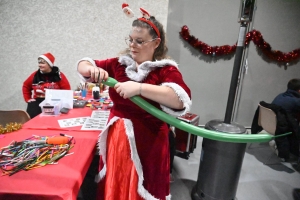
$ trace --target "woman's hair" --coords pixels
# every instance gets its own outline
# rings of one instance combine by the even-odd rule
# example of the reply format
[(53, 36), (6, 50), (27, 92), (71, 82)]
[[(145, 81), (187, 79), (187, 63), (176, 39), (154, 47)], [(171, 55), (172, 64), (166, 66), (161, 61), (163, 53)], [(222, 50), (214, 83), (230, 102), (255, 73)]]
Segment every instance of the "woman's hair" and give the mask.
[(287, 87), (287, 88), (292, 90), (296, 91), (300, 90), (300, 79), (292, 79), (288, 82)]
[(42, 58), (39, 57), (38, 59), (38, 63), (47, 63), (48, 65), (48, 62)]
[[(157, 20), (156, 20), (154, 16), (151, 16), (149, 20), (155, 25), (160, 33), (160, 37), (161, 41), (158, 47), (155, 49), (153, 57), (153, 61), (155, 60), (159, 60), (167, 58), (167, 53), (168, 49), (166, 45), (166, 41), (165, 32), (163, 28), (163, 25)], [(149, 24), (138, 19), (137, 19), (133, 21), (132, 26), (132, 27), (136, 27), (147, 28), (149, 32), (149, 33), (152, 37), (152, 39), (154, 39), (158, 37), (158, 36), (155, 31)], [(129, 49), (127, 49), (124, 51), (120, 53), (122, 54), (126, 53), (129, 54)]]

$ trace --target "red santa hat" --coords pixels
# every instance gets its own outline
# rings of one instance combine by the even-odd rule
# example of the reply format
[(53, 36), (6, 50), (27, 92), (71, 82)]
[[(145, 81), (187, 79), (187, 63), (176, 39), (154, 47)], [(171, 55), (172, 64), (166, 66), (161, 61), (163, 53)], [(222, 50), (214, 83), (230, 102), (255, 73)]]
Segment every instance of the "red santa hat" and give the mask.
[(44, 54), (43, 54), (38, 57), (38, 58), (42, 58), (43, 59), (52, 67), (53, 67), (55, 59), (55, 57), (49, 52)]

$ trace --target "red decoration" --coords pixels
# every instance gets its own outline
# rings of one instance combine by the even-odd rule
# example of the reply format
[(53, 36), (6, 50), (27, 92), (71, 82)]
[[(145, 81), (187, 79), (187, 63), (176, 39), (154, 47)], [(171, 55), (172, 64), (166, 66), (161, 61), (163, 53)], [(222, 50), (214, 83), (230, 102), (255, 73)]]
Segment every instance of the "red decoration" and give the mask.
[[(298, 61), (300, 58), (300, 48), (294, 50), (290, 52), (286, 53), (276, 50), (272, 50), (270, 44), (266, 42), (263, 38), (262, 34), (258, 31), (256, 30), (252, 30), (246, 34), (245, 43), (245, 45), (249, 45), (250, 41), (252, 40), (255, 45), (259, 48), (266, 57), (277, 62), (284, 62), (286, 63)], [(185, 24), (181, 29), (180, 36), (186, 41), (193, 47), (202, 53), (206, 55), (216, 56), (220, 56), (232, 54), (235, 52), (236, 48), (236, 44), (231, 46), (230, 45), (216, 46), (210, 46), (207, 44), (199, 40), (189, 33), (189, 29)]]

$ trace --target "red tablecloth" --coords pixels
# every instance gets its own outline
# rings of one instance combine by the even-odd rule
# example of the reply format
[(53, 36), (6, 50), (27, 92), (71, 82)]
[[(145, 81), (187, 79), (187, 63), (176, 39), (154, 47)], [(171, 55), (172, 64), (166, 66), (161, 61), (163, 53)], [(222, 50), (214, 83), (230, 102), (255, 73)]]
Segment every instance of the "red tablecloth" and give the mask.
[(38, 130), (36, 129), (60, 130), (64, 131), (71, 130), (80, 130), (81, 126), (62, 128), (61, 128), (58, 122), (58, 120), (65, 119), (80, 117), (90, 117), (92, 112), (91, 108), (86, 107), (84, 108), (78, 108), (70, 109), (68, 113), (66, 114), (62, 114), (55, 116), (47, 116), (39, 115), (34, 118), (23, 125), (22, 129), (33, 129)]
[[(28, 138), (33, 135), (40, 135), (44, 136), (57, 135), (60, 133), (66, 133), (74, 137), (76, 142), (70, 152), (74, 152), (74, 154), (64, 157), (58, 161), (58, 164), (51, 165), (47, 165), (43, 167), (27, 171), (21, 171), (11, 176), (0, 176), (0, 199), (11, 200), (9, 199), (18, 200), (32, 200), (36, 199), (43, 200), (47, 199), (56, 200), (75, 200), (86, 173), (95, 154), (96, 145), (99, 133), (99, 131), (81, 131), (79, 127), (71, 127), (79, 131), (67, 129), (65, 131), (61, 130), (47, 130), (48, 127), (60, 128), (57, 120), (61, 118), (69, 118), (83, 116), (90, 116), (92, 111), (88, 108), (82, 109), (72, 109), (68, 114), (55, 117), (43, 117), (39, 116), (24, 124), (22, 129), (5, 135), (0, 140), (0, 147), (6, 146), (13, 141), (21, 141)], [(43, 130), (38, 128), (45, 128)]]

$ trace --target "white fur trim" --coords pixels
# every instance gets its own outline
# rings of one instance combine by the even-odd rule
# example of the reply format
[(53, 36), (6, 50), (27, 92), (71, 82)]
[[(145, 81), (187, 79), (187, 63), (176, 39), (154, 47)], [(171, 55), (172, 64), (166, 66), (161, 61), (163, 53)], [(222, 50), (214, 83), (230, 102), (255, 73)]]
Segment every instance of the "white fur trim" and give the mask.
[(106, 165), (104, 165), (100, 172), (95, 176), (95, 180), (93, 180), (97, 183), (101, 182), (99, 181), (102, 180), (106, 173)]
[(95, 180), (98, 180), (95, 182), (98, 182), (105, 176), (106, 172), (106, 144), (108, 132), (108, 128), (116, 121), (120, 118), (118, 117), (113, 117), (109, 122), (105, 128), (104, 129), (99, 136), (97, 145), (99, 150), (99, 155), (102, 156), (102, 161), (103, 159), (104, 166), (100, 171), (97, 176)]
[(153, 196), (144, 188), (143, 183), (144, 179), (142, 166), (140, 162), (139, 156), (137, 151), (136, 146), (133, 128), (132, 122), (128, 119), (124, 119), (126, 134), (128, 138), (130, 146), (131, 154), (131, 158), (133, 162), (137, 172), (138, 176), (138, 192), (144, 199), (149, 200), (159, 200)]
[(169, 194), (166, 198), (166, 200), (171, 200), (171, 194)]
[(163, 67), (169, 65), (174, 66), (178, 68), (178, 64), (174, 61), (169, 59), (165, 59), (158, 61), (153, 61), (155, 62), (149, 61), (144, 62), (138, 67), (138, 71), (136, 71), (136, 63), (131, 57), (127, 56), (121, 56), (119, 59), (119, 63), (120, 63), (127, 66), (126, 69), (126, 73), (128, 77), (132, 80), (139, 82), (143, 81), (151, 71), (158, 67)]
[(78, 72), (78, 66), (79, 62), (83, 61), (87, 61), (91, 63), (92, 65), (96, 67), (95, 61), (92, 59), (88, 57), (85, 57), (83, 58), (78, 61), (77, 60), (76, 66), (76, 70), (79, 77), (81, 81), (86, 82), (91, 82), (93, 81), (89, 78), (87, 79)]
[(172, 88), (179, 98), (182, 103), (183, 101), (184, 109), (184, 110), (179, 111), (175, 111), (172, 109), (163, 105), (160, 105), (162, 109), (162, 110), (171, 115), (176, 116), (181, 116), (185, 114), (190, 110), (192, 103), (192, 102), (185, 90), (182, 87), (175, 83), (167, 82), (169, 83), (162, 83), (163, 86), (166, 86)]
[(48, 59), (49, 58), (44, 55), (40, 55), (39, 58), (43, 58), (50, 66), (51, 67), (53, 67), (54, 64)]
[[(144, 179), (142, 166), (140, 160), (137, 150), (135, 140), (132, 121), (128, 119), (122, 119), (124, 120), (125, 130), (128, 140), (130, 146), (131, 156), (131, 160), (132, 160), (138, 175), (138, 194), (146, 200), (159, 200), (156, 198), (152, 195), (144, 188), (143, 183)], [(103, 169), (100, 171), (95, 180), (97, 182), (98, 182), (105, 176), (106, 172), (106, 144), (108, 131), (108, 127), (110, 126), (115, 122), (121, 118), (114, 116), (109, 122), (106, 127), (101, 133), (99, 136), (98, 143), (99, 153), (102, 157), (102, 158), (104, 165)], [(169, 194), (166, 198), (167, 200), (170, 199), (171, 195)]]

